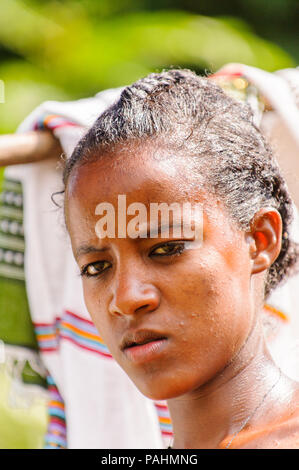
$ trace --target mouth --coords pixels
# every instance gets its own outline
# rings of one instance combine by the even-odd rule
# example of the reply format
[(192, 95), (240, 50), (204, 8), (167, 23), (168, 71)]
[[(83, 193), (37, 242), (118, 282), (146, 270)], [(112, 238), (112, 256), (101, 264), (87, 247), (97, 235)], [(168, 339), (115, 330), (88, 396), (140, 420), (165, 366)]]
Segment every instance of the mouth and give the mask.
[(139, 331), (128, 332), (124, 337), (121, 344), (120, 348), (129, 360), (133, 362), (138, 363), (146, 362), (155, 358), (160, 354), (166, 345), (168, 338), (163, 334), (149, 330), (137, 330)]

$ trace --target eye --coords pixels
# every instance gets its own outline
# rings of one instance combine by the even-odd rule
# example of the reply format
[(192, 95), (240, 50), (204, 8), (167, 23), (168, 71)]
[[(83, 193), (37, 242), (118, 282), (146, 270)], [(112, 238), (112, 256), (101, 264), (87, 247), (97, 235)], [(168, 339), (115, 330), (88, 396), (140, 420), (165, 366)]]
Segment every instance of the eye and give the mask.
[(184, 243), (182, 242), (167, 242), (154, 248), (150, 253), (150, 256), (158, 257), (169, 256), (180, 255), (184, 250)]
[(81, 276), (91, 277), (95, 277), (100, 275), (107, 269), (112, 265), (107, 261), (99, 261), (97, 262), (88, 264), (81, 269)]

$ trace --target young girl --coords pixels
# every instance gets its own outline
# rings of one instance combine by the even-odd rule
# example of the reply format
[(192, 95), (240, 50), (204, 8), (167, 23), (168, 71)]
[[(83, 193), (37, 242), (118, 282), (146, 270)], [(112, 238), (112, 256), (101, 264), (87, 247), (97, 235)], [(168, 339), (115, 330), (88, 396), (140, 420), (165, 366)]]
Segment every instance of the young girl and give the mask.
[[(157, 400), (167, 399), (174, 430), (174, 448), (299, 448), (298, 385), (283, 374), (273, 361), (265, 346), (261, 322), (262, 306), (272, 290), (295, 269), (298, 257), (298, 246), (289, 238), (289, 228), (292, 217), (292, 203), (278, 167), (253, 120), (249, 109), (226, 94), (208, 79), (198, 77), (190, 71), (174, 70), (158, 74), (153, 74), (124, 89), (119, 100), (100, 116), (75, 149), (65, 168), (65, 215), (75, 258), (81, 271), (85, 301), (90, 314), (111, 353), (144, 395)], [(163, 226), (152, 236), (151, 220), (147, 218), (146, 230), (136, 237), (129, 236), (129, 230), (120, 233), (119, 195), (126, 198), (126, 207), (145, 207), (150, 215), (150, 204), (198, 204), (202, 209), (202, 238), (198, 240), (190, 230), (179, 237), (171, 230), (165, 235)], [(113, 211), (114, 221), (108, 220), (113, 233), (98, 229), (101, 202)], [(173, 228), (182, 225), (183, 219), (172, 217)], [(189, 214), (188, 224), (194, 228), (197, 221)]]

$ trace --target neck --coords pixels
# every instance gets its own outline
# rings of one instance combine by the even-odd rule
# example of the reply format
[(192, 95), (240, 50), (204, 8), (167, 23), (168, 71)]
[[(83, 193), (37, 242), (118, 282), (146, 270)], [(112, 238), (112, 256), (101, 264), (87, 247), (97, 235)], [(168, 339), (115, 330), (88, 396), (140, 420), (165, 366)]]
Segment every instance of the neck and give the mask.
[[(260, 324), (256, 324), (243, 347), (226, 368), (210, 381), (197, 389), (186, 395), (168, 400), (168, 405), (173, 425), (174, 435), (173, 448), (217, 448), (225, 446), (230, 440), (242, 427), (243, 423), (256, 422), (256, 411), (265, 396), (279, 376), (279, 370), (272, 361), (264, 342)], [(268, 409), (271, 404), (267, 403)]]

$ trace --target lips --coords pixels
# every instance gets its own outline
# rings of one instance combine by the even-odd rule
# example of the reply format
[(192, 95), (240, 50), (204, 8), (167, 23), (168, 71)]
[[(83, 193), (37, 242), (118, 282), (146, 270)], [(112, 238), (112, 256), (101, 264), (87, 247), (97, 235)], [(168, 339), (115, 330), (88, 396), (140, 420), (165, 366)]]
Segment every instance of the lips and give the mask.
[(167, 339), (167, 337), (162, 333), (149, 330), (139, 330), (137, 331), (130, 331), (125, 334), (121, 343), (120, 349), (123, 351), (129, 348), (133, 348), (134, 347), (143, 345), (161, 340)]

